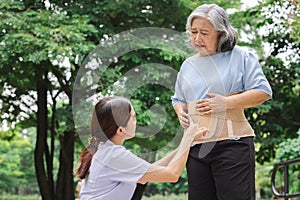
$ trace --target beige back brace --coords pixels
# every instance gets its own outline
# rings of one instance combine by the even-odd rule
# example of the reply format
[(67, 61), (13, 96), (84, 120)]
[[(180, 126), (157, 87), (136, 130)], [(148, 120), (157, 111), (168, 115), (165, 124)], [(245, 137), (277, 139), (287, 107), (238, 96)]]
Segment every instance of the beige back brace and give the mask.
[(198, 123), (198, 127), (207, 127), (210, 131), (205, 135), (197, 139), (198, 140), (193, 142), (196, 144), (210, 142), (236, 138), (242, 137), (255, 136), (254, 132), (244, 114), (244, 109), (235, 109), (225, 110), (224, 112), (216, 113), (209, 115), (201, 115), (195, 108), (196, 102), (188, 102), (188, 112), (191, 119), (194, 123)]

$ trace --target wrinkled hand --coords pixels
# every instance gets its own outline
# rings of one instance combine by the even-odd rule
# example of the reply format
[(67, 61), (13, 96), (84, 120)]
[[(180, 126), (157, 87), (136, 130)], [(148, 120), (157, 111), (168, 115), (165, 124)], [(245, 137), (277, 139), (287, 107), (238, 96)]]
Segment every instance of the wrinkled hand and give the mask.
[(187, 107), (185, 106), (184, 105), (178, 114), (178, 118), (181, 125), (184, 129), (188, 128), (190, 124), (189, 116), (187, 112)]
[(214, 113), (218, 113), (222, 112), (226, 110), (226, 97), (218, 94), (212, 94), (208, 93), (206, 94), (209, 98), (197, 101), (196, 108), (202, 115), (205, 115)]

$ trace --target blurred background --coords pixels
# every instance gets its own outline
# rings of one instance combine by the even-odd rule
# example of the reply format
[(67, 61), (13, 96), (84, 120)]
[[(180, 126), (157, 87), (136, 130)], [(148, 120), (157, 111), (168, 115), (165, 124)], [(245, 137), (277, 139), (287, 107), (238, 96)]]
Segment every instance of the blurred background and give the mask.
[[(300, 36), (300, 0), (263, 0), (259, 1), (221, 0), (210, 1), (182, 0), (163, 0), (159, 1), (149, 0), (45, 0), (1, 0), (0, 5), (0, 111), (1, 124), (0, 133), (0, 199), (77, 199), (76, 185), (79, 181), (73, 174), (78, 165), (77, 159), (86, 141), (81, 141), (73, 120), (72, 100), (77, 73), (87, 55), (98, 46), (112, 40), (113, 36), (124, 31), (145, 27), (155, 27), (169, 29), (185, 34), (185, 23), (190, 12), (198, 6), (205, 3), (215, 3), (224, 8), (230, 16), (233, 26), (239, 31), (239, 46), (250, 49), (256, 54), (271, 85), (274, 94), (272, 99), (257, 107), (245, 111), (256, 133), (255, 143), (256, 151), (256, 187), (257, 199), (274, 199), (271, 189), (271, 173), (275, 164), (300, 157), (300, 85), (299, 77), (300, 69), (299, 58)], [(137, 137), (125, 143), (126, 148), (136, 153), (151, 151), (155, 152), (170, 143), (180, 127), (170, 99), (174, 91), (154, 82), (135, 88), (130, 97), (137, 114), (137, 122), (140, 127), (156, 124), (159, 128), (158, 133), (145, 138)], [(145, 76), (150, 76), (158, 80), (171, 78), (171, 73), (161, 73), (166, 65), (178, 72), (183, 61), (191, 52), (182, 52), (178, 54), (164, 49), (146, 48), (128, 52), (114, 59), (99, 78), (96, 92), (105, 95), (114, 94), (115, 83), (134, 67), (151, 63), (159, 63), (162, 71), (146, 68)], [(151, 183), (137, 191), (143, 200), (187, 199), (187, 177), (185, 171), (177, 183)], [(296, 164), (289, 167), (289, 192), (300, 192), (300, 166)], [(157, 112), (153, 118), (151, 110), (152, 105), (159, 105), (164, 108), (164, 123), (155, 120), (161, 113)], [(276, 181), (278, 191), (282, 191), (283, 172), (279, 171)], [(159, 152), (143, 158), (151, 162), (168, 152)]]

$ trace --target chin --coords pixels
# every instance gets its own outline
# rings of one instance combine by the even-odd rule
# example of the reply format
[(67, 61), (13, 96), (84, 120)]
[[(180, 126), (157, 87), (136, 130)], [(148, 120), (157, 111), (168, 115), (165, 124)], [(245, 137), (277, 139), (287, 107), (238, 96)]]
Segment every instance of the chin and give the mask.
[(198, 52), (201, 57), (206, 56), (208, 56), (209, 55), (207, 51), (198, 51)]
[(131, 139), (135, 137), (135, 135), (131, 136), (127, 139)]
[(196, 47), (196, 49), (199, 53), (204, 54), (208, 54), (208, 50), (207, 52), (206, 48), (202, 47)]
[(128, 136), (130, 137), (127, 138), (131, 139), (135, 137), (135, 134), (134, 133)]

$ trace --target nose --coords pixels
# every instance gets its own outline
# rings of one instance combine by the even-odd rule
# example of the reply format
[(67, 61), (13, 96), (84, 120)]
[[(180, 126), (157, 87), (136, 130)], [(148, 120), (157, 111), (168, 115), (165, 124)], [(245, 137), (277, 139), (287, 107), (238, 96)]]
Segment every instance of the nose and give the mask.
[(196, 33), (198, 34), (194, 35), (194, 41), (197, 42), (202, 42), (202, 37), (200, 33)]

